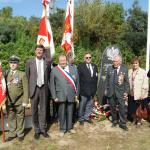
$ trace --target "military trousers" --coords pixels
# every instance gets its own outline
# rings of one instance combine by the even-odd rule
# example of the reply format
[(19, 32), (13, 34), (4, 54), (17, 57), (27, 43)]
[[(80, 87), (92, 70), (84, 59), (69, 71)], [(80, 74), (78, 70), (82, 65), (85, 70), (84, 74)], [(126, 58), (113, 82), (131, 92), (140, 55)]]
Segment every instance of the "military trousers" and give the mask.
[(7, 107), (8, 121), (9, 133), (9, 137), (22, 137), (24, 136), (25, 120), (25, 108), (21, 105), (23, 104), (15, 106), (14, 105), (14, 110), (12, 110), (12, 108), (8, 106)]

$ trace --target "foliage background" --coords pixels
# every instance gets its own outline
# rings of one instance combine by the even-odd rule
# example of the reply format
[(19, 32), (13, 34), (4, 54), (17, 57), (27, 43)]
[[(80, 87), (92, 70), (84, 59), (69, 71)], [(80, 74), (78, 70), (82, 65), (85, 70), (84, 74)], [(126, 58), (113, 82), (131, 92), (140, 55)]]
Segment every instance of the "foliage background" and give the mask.
[[(146, 44), (147, 40), (147, 13), (141, 9), (139, 5), (138, 0), (134, 0), (132, 6), (129, 10), (125, 10), (121, 4), (117, 3), (105, 3), (101, 0), (82, 0), (84, 1), (79, 1), (79, 3), (75, 5), (75, 10), (74, 39), (76, 59), (76, 64), (77, 64), (83, 61), (83, 56), (86, 51), (90, 51), (93, 55), (93, 62), (100, 66), (101, 57), (103, 52), (107, 46), (112, 45), (117, 45), (120, 49), (123, 55), (124, 63), (129, 67), (131, 59), (135, 56), (140, 56), (142, 65), (145, 69)], [(5, 7), (0, 10), (0, 57), (2, 64), (4, 68), (8, 68), (8, 59), (13, 53), (21, 58), (20, 67), (21, 70), (24, 70), (26, 60), (34, 56), (34, 49), (36, 42), (39, 26), (40, 18), (35, 17), (33, 16), (28, 19), (22, 16), (12, 16), (13, 11), (11, 7)], [(57, 55), (64, 52), (60, 47), (61, 42), (63, 33), (63, 26), (65, 15), (65, 10), (57, 8), (56, 12), (50, 15), (50, 20), (52, 28), (54, 38), (56, 53), (54, 61), (57, 61)]]

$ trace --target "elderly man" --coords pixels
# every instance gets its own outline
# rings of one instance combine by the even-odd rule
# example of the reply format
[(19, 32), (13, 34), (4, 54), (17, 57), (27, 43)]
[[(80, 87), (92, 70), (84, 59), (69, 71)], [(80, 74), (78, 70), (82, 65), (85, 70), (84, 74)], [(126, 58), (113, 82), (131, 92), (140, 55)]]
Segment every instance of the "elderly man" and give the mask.
[(10, 141), (17, 137), (19, 141), (22, 141), (24, 138), (25, 119), (24, 116), (25, 111), (24, 107), (26, 107), (28, 103), (28, 83), (27, 78), (25, 73), (18, 70), (19, 60), (20, 59), (16, 56), (14, 55), (10, 57), (9, 62), (10, 69), (6, 71), (5, 76), (6, 81), (7, 85), (7, 89), (8, 97), (6, 103), (6, 108), (8, 116), (9, 128), (9, 135), (6, 141)]
[[(108, 68), (106, 78), (106, 91), (109, 101), (111, 113), (113, 121), (112, 127), (118, 126), (117, 125), (117, 123), (119, 123), (119, 127), (126, 131), (128, 130), (127, 126), (126, 125), (125, 104), (125, 100), (129, 91), (129, 86), (128, 71), (126, 67), (122, 65), (122, 59), (120, 56), (116, 56), (113, 60), (113, 65), (109, 67)], [(118, 105), (119, 115), (119, 120), (118, 120), (116, 108)]]
[(75, 96), (79, 95), (78, 94), (78, 74), (70, 64), (68, 67), (67, 63), (67, 59), (65, 55), (60, 55), (58, 59), (59, 61), (59, 62), (58, 66), (54, 67), (51, 72), (50, 81), (50, 88), (52, 97), (55, 102), (59, 104), (58, 113), (58, 117), (60, 125), (60, 136), (63, 137), (65, 132), (74, 133), (77, 131), (73, 130), (73, 109), (75, 100)]

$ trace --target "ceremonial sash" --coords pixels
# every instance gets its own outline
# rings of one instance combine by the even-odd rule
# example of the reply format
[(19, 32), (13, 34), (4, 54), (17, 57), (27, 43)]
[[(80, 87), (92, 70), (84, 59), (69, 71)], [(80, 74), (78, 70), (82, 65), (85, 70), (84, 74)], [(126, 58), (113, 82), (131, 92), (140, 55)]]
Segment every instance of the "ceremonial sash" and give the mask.
[(77, 91), (75, 83), (73, 78), (71, 74), (65, 71), (58, 65), (57, 67), (56, 65), (56, 68), (63, 76), (71, 85), (73, 89), (75, 92), (76, 94), (77, 92)]

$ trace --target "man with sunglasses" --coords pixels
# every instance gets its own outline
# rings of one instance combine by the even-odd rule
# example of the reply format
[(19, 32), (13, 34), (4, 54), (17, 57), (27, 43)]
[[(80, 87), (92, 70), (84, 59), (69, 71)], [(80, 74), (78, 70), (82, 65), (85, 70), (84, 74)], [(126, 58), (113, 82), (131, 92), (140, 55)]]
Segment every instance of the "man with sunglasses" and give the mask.
[(92, 63), (92, 55), (90, 53), (86, 53), (84, 56), (84, 62), (78, 65), (78, 69), (80, 85), (80, 95), (81, 97), (79, 105), (79, 121), (80, 125), (84, 125), (84, 122), (92, 123), (92, 122), (89, 117), (92, 111), (92, 106), (93, 102), (92, 99), (96, 93), (97, 87), (98, 74), (98, 70), (96, 65)]

